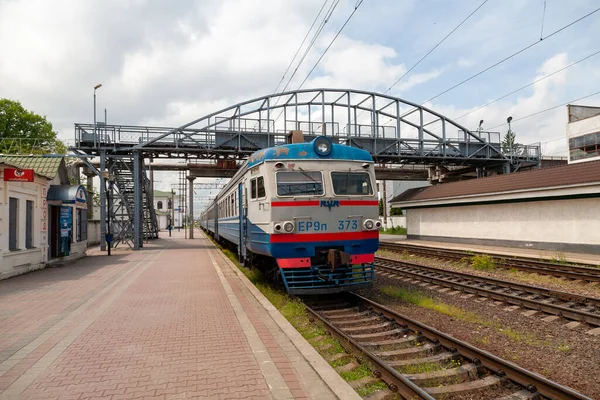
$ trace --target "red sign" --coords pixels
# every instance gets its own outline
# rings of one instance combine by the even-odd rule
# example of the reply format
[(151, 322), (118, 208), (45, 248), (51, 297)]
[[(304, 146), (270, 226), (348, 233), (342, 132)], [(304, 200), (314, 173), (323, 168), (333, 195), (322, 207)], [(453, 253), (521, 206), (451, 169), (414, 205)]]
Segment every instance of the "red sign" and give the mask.
[(4, 168), (4, 181), (11, 181), (30, 182), (34, 182), (34, 169), (22, 169)]

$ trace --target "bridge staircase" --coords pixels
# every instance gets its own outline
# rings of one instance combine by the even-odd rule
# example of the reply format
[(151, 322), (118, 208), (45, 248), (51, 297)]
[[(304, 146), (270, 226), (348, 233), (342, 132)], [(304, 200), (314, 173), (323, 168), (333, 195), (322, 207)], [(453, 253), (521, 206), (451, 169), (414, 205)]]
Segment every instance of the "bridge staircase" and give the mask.
[[(113, 248), (121, 244), (127, 244), (129, 247), (134, 248), (134, 205), (135, 201), (134, 196), (135, 185), (134, 174), (134, 163), (133, 159), (123, 158), (112, 159), (110, 171), (115, 177), (112, 191), (109, 189), (107, 193), (110, 198), (109, 203), (111, 206), (110, 215), (111, 231), (114, 236)], [(145, 168), (142, 172), (142, 227), (143, 239), (147, 242), (149, 239), (158, 237), (158, 225), (156, 213), (153, 204), (153, 199), (150, 180), (146, 175)]]

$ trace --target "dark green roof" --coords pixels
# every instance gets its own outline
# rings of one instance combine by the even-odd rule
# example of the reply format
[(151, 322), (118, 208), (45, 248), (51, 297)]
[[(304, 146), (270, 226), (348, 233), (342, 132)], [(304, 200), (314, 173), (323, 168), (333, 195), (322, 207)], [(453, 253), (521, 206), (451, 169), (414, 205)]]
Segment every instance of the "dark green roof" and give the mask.
[(171, 192), (155, 190), (153, 192), (153, 196), (156, 197), (171, 197)]
[(63, 161), (62, 157), (27, 156), (26, 156), (2, 156), (0, 159), (0, 163), (4, 163), (22, 169), (33, 169), (36, 174), (52, 179), (56, 177), (60, 166)]

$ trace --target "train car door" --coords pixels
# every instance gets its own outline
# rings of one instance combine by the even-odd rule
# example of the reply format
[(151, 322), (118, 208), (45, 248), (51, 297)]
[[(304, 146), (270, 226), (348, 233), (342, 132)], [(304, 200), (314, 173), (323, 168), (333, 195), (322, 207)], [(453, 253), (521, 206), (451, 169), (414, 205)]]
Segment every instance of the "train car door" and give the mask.
[(246, 258), (247, 248), (246, 250), (247, 236), (247, 199), (243, 181), (238, 186), (238, 214), (240, 219), (239, 222), (239, 235), (240, 241), (238, 245), (238, 254), (240, 262), (243, 263)]

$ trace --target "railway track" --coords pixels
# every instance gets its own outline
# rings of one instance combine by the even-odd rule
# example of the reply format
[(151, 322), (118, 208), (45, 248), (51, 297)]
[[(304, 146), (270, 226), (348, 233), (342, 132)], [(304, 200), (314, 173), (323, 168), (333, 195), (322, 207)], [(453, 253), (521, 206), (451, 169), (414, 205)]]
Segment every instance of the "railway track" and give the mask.
[(589, 399), (583, 395), (473, 346), (393, 311), (359, 295), (350, 294), (343, 298), (339, 297), (334, 300), (320, 300), (307, 304), (307, 310), (317, 319), (321, 320), (334, 337), (339, 338), (343, 346), (371, 365), (376, 377), (384, 380), (392, 392), (396, 392), (406, 399), (471, 398), (513, 400), (520, 399)]
[(396, 243), (380, 242), (379, 249), (397, 252), (406, 252), (420, 256), (429, 257), (453, 261), (460, 261), (474, 255), (481, 255), (485, 254), (491, 257), (494, 261), (496, 266), (504, 268), (513, 268), (528, 272), (590, 282), (600, 282), (600, 268), (591, 264), (581, 264), (575, 265), (558, 263), (523, 257), (512, 257), (496, 254), (443, 249)]
[(412, 263), (380, 257), (375, 257), (376, 271), (380, 274), (395, 276), (401, 276), (416, 280), (470, 293), (530, 309), (536, 310), (596, 326), (600, 326), (600, 299), (582, 296), (566, 292), (553, 290), (522, 284), (446, 270), (429, 266), (424, 266)]

